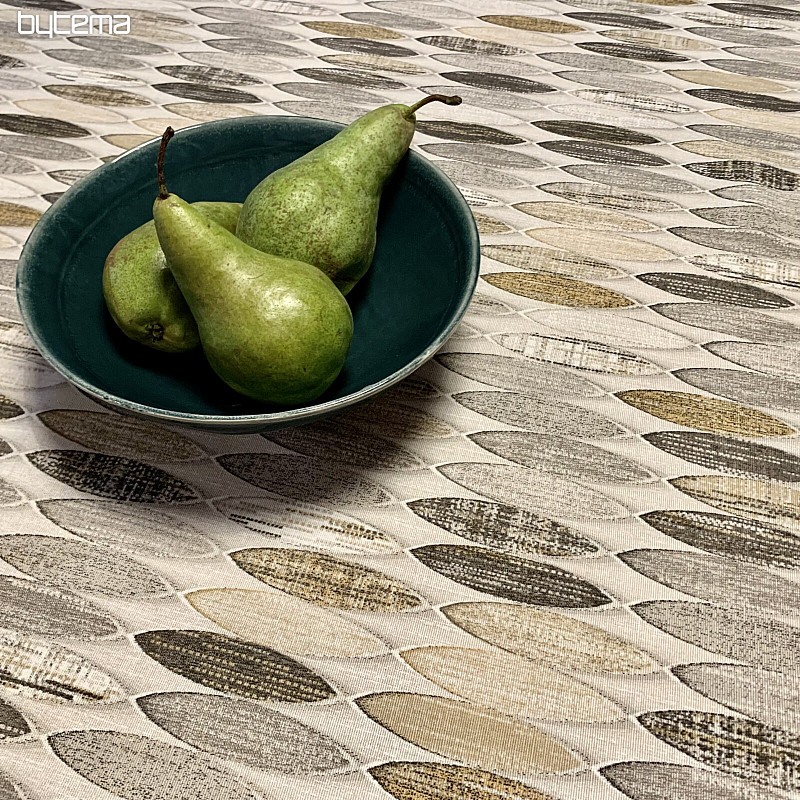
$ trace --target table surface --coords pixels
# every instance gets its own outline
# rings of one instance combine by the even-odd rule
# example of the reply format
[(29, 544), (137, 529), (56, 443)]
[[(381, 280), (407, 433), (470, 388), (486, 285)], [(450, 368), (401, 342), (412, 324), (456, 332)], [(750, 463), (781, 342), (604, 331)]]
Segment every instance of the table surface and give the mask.
[[(800, 128), (800, 4), (663, 0), (431, 1), (136, 0), (130, 38), (19, 37), (14, 1), (0, 11), (0, 248), (0, 534), (0, 797), (39, 800), (250, 800), (257, 798), (592, 800), (764, 800), (800, 791), (800, 492), (800, 409), (799, 244)], [(15, 260), (32, 223), (66, 186), (117, 154), (173, 127), (240, 114), (298, 114), (347, 121), (383, 102), (413, 102), (429, 91), (459, 92), (465, 105), (426, 109), (414, 144), (459, 184), (479, 220), (484, 256), (479, 289), (464, 322), (436, 359), (368, 407), (332, 422), (267, 436), (226, 437), (157, 427), (115, 415), (89, 402), (45, 365), (21, 327), (13, 290)], [(41, 0), (43, 9), (69, 10), (67, 0)]]

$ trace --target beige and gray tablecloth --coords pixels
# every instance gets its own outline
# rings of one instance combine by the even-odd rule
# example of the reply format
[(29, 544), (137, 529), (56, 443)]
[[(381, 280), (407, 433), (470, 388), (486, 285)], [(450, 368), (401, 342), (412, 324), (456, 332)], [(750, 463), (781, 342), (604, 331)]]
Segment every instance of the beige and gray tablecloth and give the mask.
[[(5, 0), (0, 13), (0, 505), (0, 799), (13, 800), (291, 800), (770, 800), (800, 793), (800, 447), (800, 224), (800, 4), (664, 0), (439, 0), (318, 0), (135, 0), (130, 37), (19, 37), (16, 0)], [(414, 145), (451, 175), (474, 209), (482, 237), (482, 281), (465, 321), (433, 362), (367, 407), (327, 423), (265, 436), (223, 437), (141, 424), (90, 403), (44, 363), (21, 326), (14, 295), (15, 260), (32, 224), (65, 188), (119, 153), (173, 127), (242, 114), (297, 114), (346, 121), (383, 102), (412, 102), (433, 91), (461, 94), (465, 105), (425, 109)], [(35, 0), (41, 12), (80, 10), (68, 0)]]

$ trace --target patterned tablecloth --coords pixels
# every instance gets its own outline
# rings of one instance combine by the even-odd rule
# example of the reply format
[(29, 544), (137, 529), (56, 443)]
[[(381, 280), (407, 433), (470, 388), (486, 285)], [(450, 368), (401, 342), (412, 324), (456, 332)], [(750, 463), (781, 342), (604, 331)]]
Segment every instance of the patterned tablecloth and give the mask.
[[(280, 0), (136, 0), (130, 37), (20, 37), (16, 33), (17, 0), (5, 0), (0, 17), (0, 256), (0, 574), (0, 799), (252, 800), (256, 798), (464, 800), (764, 800), (800, 792), (800, 448), (800, 332), (795, 304), (800, 298), (800, 156), (800, 5), (668, 0), (399, 0), (292, 2)], [(173, 126), (245, 114), (297, 114), (348, 121), (377, 105), (456, 90), (465, 100), (460, 108), (431, 107), (421, 116), (414, 145), (462, 186), (481, 229), (484, 258), (478, 293), (455, 338), (417, 375), (345, 418), (266, 436), (224, 437), (141, 424), (91, 404), (44, 363), (21, 326), (13, 290), (16, 257), (32, 223), (65, 188), (105, 161)], [(45, 11), (78, 9), (66, 0), (28, 0)]]

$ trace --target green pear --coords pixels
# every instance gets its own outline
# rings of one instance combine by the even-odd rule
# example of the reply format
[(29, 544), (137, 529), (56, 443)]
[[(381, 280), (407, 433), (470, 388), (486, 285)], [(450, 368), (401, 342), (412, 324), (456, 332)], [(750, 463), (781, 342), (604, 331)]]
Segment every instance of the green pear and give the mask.
[(338, 376), (345, 362), (353, 332), (353, 321), (349, 306), (330, 278), (310, 264), (264, 253), (244, 243), (230, 232), (166, 189), (163, 177), (164, 151), (173, 131), (169, 127), (163, 136), (159, 160), (159, 193), (152, 210), (158, 238), (173, 276), (196, 321), (204, 353), (216, 374), (237, 392), (263, 402), (282, 405), (306, 404), (318, 398)]
[(235, 234), (244, 242), (264, 252), (309, 263), (324, 271), (344, 294), (348, 293), (369, 268), (374, 254), (379, 204), (384, 186), (409, 148), (415, 129), (417, 109), (434, 100), (457, 106), (461, 98), (431, 95), (411, 106), (392, 104), (368, 112), (332, 138), (290, 164), (269, 175), (256, 186), (245, 200)]
[[(196, 324), (167, 265), (164, 254), (159, 244), (154, 222), (151, 220), (123, 237), (110, 252), (105, 262), (102, 281), (103, 293), (110, 315), (125, 335), (135, 341), (164, 352), (175, 353), (193, 350), (200, 342)], [(231, 232), (235, 232), (241, 204), (222, 202), (199, 202), (192, 204), (196, 210)]]

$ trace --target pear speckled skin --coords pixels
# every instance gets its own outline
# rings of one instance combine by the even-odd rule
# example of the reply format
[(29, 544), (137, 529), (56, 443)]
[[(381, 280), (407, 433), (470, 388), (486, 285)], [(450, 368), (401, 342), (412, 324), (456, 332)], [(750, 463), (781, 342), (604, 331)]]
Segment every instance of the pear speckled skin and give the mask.
[(256, 400), (277, 405), (297, 405), (315, 401), (336, 378), (344, 365), (353, 332), (351, 309), (332, 281), (315, 266), (263, 253), (247, 245), (174, 194), (162, 194), (155, 201), (153, 214), (158, 237), (175, 279), (197, 323), (203, 350), (214, 371), (233, 389)]
[[(135, 341), (161, 351), (171, 353), (187, 352), (197, 347), (200, 341), (195, 321), (168, 267), (158, 240), (154, 222), (152, 220), (123, 237), (111, 251), (106, 259), (103, 272), (103, 294), (108, 309), (115, 322), (125, 335)], [(197, 202), (192, 205), (204, 215), (234, 233), (242, 204), (223, 202)]]
[[(347, 294), (370, 267), (375, 250), (378, 213), (383, 187), (407, 151), (415, 130), (417, 107), (442, 96), (430, 96), (413, 107), (400, 104), (387, 105), (366, 113), (330, 140), (262, 180), (245, 200), (236, 230), (237, 238), (264, 252), (299, 260), (316, 266), (331, 278), (343, 294)], [(444, 98), (444, 102), (454, 105), (461, 102), (459, 98)]]

